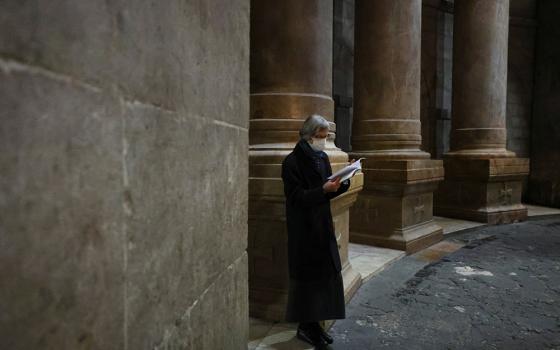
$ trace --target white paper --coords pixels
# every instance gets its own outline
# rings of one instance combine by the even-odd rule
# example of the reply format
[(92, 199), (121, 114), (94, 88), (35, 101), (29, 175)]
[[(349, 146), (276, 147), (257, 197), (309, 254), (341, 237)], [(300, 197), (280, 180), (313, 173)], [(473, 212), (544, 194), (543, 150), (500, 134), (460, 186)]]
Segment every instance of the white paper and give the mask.
[(339, 177), (341, 182), (346, 180), (354, 176), (357, 172), (357, 171), (361, 171), (362, 167), (361, 166), (361, 160), (366, 159), (364, 158), (360, 158), (353, 163), (338, 171), (328, 177), (328, 181), (336, 178)]

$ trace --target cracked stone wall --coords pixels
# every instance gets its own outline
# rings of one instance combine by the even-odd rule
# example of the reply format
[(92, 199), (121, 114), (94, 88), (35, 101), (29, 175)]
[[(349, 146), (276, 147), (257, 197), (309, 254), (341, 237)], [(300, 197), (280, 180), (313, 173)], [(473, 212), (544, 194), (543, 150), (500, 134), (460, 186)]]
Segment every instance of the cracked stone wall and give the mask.
[(167, 1), (29, 1), (7, 0), (0, 2), (0, 311), (0, 342), (5, 349), (246, 349), (248, 332), (247, 239), (249, 0)]

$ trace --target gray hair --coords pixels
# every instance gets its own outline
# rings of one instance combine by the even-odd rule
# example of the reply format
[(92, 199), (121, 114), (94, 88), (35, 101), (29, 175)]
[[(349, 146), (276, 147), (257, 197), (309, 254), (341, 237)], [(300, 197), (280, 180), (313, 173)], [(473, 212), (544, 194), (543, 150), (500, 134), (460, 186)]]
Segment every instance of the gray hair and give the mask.
[(310, 140), (315, 133), (319, 130), (324, 129), (329, 129), (329, 123), (324, 117), (315, 114), (308, 117), (304, 122), (299, 132), (300, 137), (305, 140)]

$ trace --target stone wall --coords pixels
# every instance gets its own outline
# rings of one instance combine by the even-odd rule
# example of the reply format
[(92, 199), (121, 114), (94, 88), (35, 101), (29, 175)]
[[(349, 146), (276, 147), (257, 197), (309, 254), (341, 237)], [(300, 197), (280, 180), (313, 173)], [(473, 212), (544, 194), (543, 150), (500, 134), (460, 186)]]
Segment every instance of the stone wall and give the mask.
[[(439, 158), (449, 150), (449, 139), (451, 112), (451, 103), (453, 20), (453, 0), (423, 0), (422, 45), (422, 89), (421, 104), (422, 134), (423, 140), (422, 149), (431, 153), (433, 157)], [(534, 53), (536, 22), (536, 0), (511, 0), (510, 7), (507, 108), (506, 114), (507, 122), (507, 147), (521, 157), (529, 157), (530, 147), (530, 127), (533, 99)]]
[(534, 97), (535, 101), (532, 122), (531, 155), (531, 170), (529, 182), (529, 197), (532, 202), (549, 206), (560, 207), (560, 79), (560, 48), (558, 44), (560, 40), (560, 2), (556, 0), (540, 0), (538, 6), (538, 19)]
[(0, 3), (0, 275), (0, 337), (3, 349), (245, 349), (248, 335), (247, 226), (249, 43), (249, 0), (218, 1), (79, 1), (63, 0), (51, 2), (7, 0)]
[(421, 96), (422, 146), (422, 150), (430, 153), (433, 158), (441, 158), (449, 149), (449, 135), (451, 128), (451, 95), (452, 73), (453, 25), (453, 1), (429, 0), (424, 0), (422, 8), (422, 39)]
[(534, 60), (536, 21), (536, 0), (511, 0), (510, 5), (510, 18), (508, 52), (507, 111), (507, 149), (516, 153), (518, 157), (530, 157), (530, 130), (533, 100)]
[(335, 121), (337, 129), (336, 138), (336, 145), (344, 151), (347, 152), (351, 151), (351, 138), (353, 107), (354, 43), (354, 34), (355, 0), (334, 0), (333, 51), (333, 96), (335, 103)]

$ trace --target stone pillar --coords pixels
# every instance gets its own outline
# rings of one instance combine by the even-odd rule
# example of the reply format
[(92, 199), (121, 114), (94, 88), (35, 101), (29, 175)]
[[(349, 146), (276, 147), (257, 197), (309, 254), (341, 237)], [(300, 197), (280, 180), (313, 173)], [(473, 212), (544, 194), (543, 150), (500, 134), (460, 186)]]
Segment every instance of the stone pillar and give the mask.
[(421, 0), (356, 0), (355, 76), (354, 93), (355, 103), (352, 142), (354, 158), (365, 157), (364, 168), (365, 179), (364, 188), (351, 212), (351, 238), (353, 242), (382, 246), (404, 250), (409, 254), (442, 239), (442, 229), (434, 223), (432, 215), (433, 192), (443, 177), (443, 169), (441, 161), (429, 159), (431, 154), (421, 151), (420, 90)]
[(515, 157), (515, 153), (506, 150), (506, 112), (509, 0), (456, 0), (455, 4), (453, 68), (453, 109), (451, 143), (451, 150), (443, 156), (446, 175), (444, 182), (436, 194), (435, 212), (439, 215), (491, 223), (504, 223), (524, 219), (527, 214), (526, 208), (521, 205), (522, 180), (528, 174), (529, 160)]
[[(332, 1), (314, 0), (286, 0), (282, 1), (260, 0), (251, 3), (251, 85), (250, 106), (249, 251), (250, 312), (253, 317), (283, 321), (287, 296), (288, 280), (287, 239), (283, 185), (281, 177), (281, 162), (292, 150), (299, 139), (298, 132), (304, 119), (311, 114), (319, 114), (333, 122), (334, 102), (332, 98), (332, 42), (333, 8)], [(363, 184), (363, 176), (357, 176), (352, 181), (352, 185), (348, 192), (331, 203), (334, 223), (342, 261), (346, 295), (349, 299), (361, 282), (361, 278), (352, 268), (348, 261), (348, 240), (349, 208), (354, 202)], [(335, 171), (348, 164), (348, 156), (334, 145), (335, 124), (332, 122), (327, 152)]]

